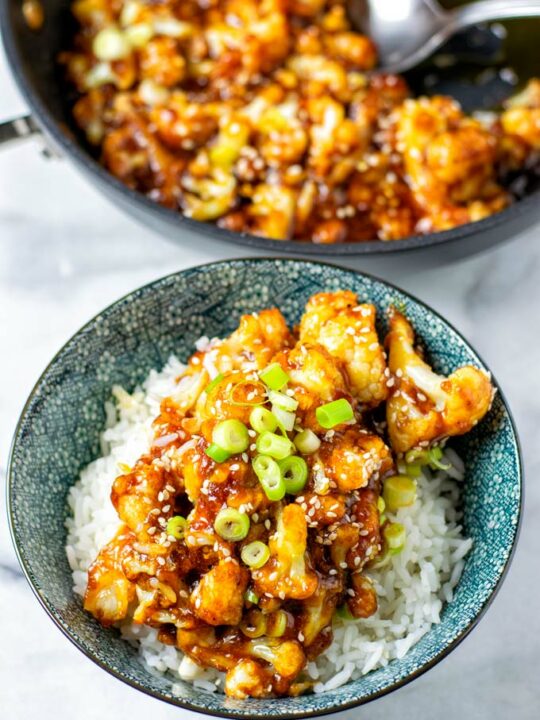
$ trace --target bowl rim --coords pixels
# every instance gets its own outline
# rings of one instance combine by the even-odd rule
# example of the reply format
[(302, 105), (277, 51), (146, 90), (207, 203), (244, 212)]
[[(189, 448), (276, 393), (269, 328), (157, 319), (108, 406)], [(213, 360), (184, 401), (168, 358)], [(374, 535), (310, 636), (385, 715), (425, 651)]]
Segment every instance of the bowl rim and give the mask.
[[(148, 696), (187, 710), (214, 717), (244, 720), (249, 716), (231, 709), (216, 710), (200, 707), (181, 697), (176, 698), (151, 689), (103, 662), (81, 643), (75, 634), (61, 624), (31, 579), (31, 569), (24, 556), (20, 539), (17, 534), (11, 500), (11, 488), (14, 483), (13, 470), (14, 449), (19, 445), (23, 422), (41, 384), (52, 367), (77, 337), (83, 334), (105, 313), (112, 312), (117, 305), (128, 302), (152, 291), (153, 287), (191, 270), (208, 269), (234, 263), (252, 263), (256, 264), (268, 262), (303, 263), (343, 270), (382, 284), (401, 293), (414, 303), (422, 307), (451, 329), (458, 337), (477, 357), (485, 367), (489, 367), (475, 349), (453, 325), (429, 305), (398, 286), (374, 275), (337, 264), (308, 258), (269, 257), (244, 257), (207, 262), (187, 267), (152, 280), (119, 297), (97, 313), (74, 333), (70, 337), (53, 356), (33, 386), (21, 411), (11, 442), (6, 475), (6, 506), (10, 535), (20, 567), (32, 591), (47, 615), (67, 639), (89, 659), (112, 676)], [(258, 712), (250, 716), (254, 720), (294, 720), (328, 715), (360, 707), (405, 686), (431, 669), (449, 655), (470, 633), (482, 619), (498, 593), (507, 575), (514, 558), (521, 530), (524, 505), (524, 467), (522, 451), (516, 424), (507, 400), (496, 378), (491, 373), (491, 380), (501, 400), (510, 424), (517, 463), (517, 476), (519, 491), (518, 511), (509, 553), (495, 585), (477, 613), (460, 633), (431, 659), (403, 678), (362, 698), (353, 699), (332, 707), (311, 709), (292, 713), (274, 714)]]
[[(535, 208), (540, 197), (540, 187), (500, 211), (483, 219), (446, 230), (389, 241), (375, 239), (367, 241), (338, 243), (329, 245), (292, 240), (277, 240), (240, 232), (235, 232), (218, 227), (215, 223), (196, 221), (175, 210), (162, 206), (139, 192), (128, 187), (104, 168), (80, 143), (69, 126), (56, 120), (29, 78), (24, 67), (24, 59), (20, 50), (13, 24), (10, 0), (0, 0), (0, 33), (13, 76), (19, 89), (39, 124), (44, 129), (46, 138), (51, 138), (54, 145), (64, 152), (78, 169), (86, 173), (95, 181), (103, 183), (119, 196), (124, 202), (181, 230), (185, 228), (203, 237), (251, 248), (257, 248), (280, 254), (287, 251), (295, 256), (326, 256), (351, 257), (356, 256), (413, 253), (427, 248), (447, 244), (451, 246), (468, 237), (489, 231)], [(511, 234), (505, 241), (513, 239)]]

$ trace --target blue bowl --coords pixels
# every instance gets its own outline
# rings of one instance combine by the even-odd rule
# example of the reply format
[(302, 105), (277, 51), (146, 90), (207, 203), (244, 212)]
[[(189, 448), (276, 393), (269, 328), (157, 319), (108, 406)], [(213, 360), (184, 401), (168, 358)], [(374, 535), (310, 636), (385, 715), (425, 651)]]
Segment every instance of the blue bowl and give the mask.
[(54, 622), (79, 649), (108, 672), (141, 691), (181, 707), (211, 715), (245, 718), (304, 717), (340, 711), (372, 700), (414, 679), (441, 660), (467, 635), (489, 606), (508, 568), (517, 539), (522, 504), (522, 462), (511, 414), (499, 388), (490, 413), (471, 433), (452, 444), (466, 461), (467, 474), (463, 489), (464, 531), (474, 542), (453, 600), (443, 609), (441, 623), (433, 627), (405, 657), (331, 692), (294, 698), (237, 701), (201, 690), (175, 680), (182, 694), (172, 694), (172, 679), (151, 675), (132, 649), (114, 630), (105, 629), (86, 613), (72, 591), (71, 572), (64, 552), (68, 491), (82, 468), (99, 455), (99, 435), (105, 423), (104, 405), (115, 383), (131, 389), (145, 378), (151, 368), (161, 368), (171, 352), (186, 360), (199, 336), (225, 335), (235, 328), (240, 315), (277, 305), (292, 325), (298, 321), (308, 297), (319, 291), (349, 288), (377, 306), (382, 331), (386, 310), (392, 303), (405, 308), (437, 372), (448, 373), (467, 362), (488, 369), (470, 345), (442, 318), (419, 301), (387, 283), (359, 273), (326, 264), (298, 260), (246, 259), (214, 263), (180, 272), (150, 284), (121, 299), (95, 317), (68, 342), (50, 363), (29, 397), (15, 433), (8, 476), (8, 505), (12, 535), (20, 562), (36, 596)]

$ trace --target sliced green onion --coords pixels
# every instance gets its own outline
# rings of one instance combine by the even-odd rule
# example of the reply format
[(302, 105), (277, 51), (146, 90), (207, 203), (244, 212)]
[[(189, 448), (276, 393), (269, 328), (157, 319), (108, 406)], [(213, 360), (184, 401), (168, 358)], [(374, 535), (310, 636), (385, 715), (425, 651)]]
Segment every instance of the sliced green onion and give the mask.
[(390, 512), (394, 512), (401, 508), (410, 506), (416, 501), (416, 482), (407, 476), (397, 475), (385, 478), (383, 488), (383, 498), (387, 508)]
[(303, 429), (294, 439), (294, 443), (299, 452), (306, 455), (312, 454), (318, 450), (321, 444), (321, 441), (313, 431), (309, 429)]
[(258, 478), (268, 499), (272, 501), (279, 501), (286, 495), (286, 487), (277, 462), (270, 457), (262, 455), (258, 455), (253, 461), (253, 468)]
[(239, 541), (244, 539), (249, 532), (250, 522), (248, 515), (233, 508), (223, 508), (217, 515), (214, 524), (214, 528), (217, 534), (222, 538), (229, 541)]
[(308, 468), (305, 460), (298, 456), (289, 456), (278, 463), (285, 485), (287, 494), (297, 494), (302, 491), (306, 484), (308, 476)]
[(168, 521), (166, 527), (166, 533), (171, 536), (178, 540), (182, 539), (184, 536), (187, 523), (186, 519), (181, 516), (172, 516)]
[(208, 456), (216, 462), (220, 463), (224, 462), (230, 458), (230, 453), (221, 447), (214, 443), (212, 443), (205, 451)]
[(415, 463), (410, 464), (404, 464), (404, 474), (412, 478), (416, 478), (420, 476), (422, 472), (422, 465)]
[(240, 421), (236, 419), (229, 419), (218, 423), (214, 428), (212, 435), (213, 443), (217, 445), (230, 454), (235, 454), (244, 452), (248, 448), (250, 440), (247, 427)]
[(450, 464), (442, 463), (441, 460), (443, 456), (443, 452), (441, 448), (437, 446), (432, 448), (429, 452), (431, 469), (449, 470), (452, 466)]
[(220, 372), (206, 387), (204, 391), (204, 392), (208, 394), (209, 393), (224, 379), (224, 375)]
[(257, 605), (259, 601), (259, 597), (252, 588), (250, 588), (245, 592), (244, 597), (244, 599), (249, 603), (254, 604), (252, 605)]
[(386, 508), (386, 504), (382, 496), (379, 496), (377, 500), (377, 506), (379, 514), (382, 515), (384, 512)]
[(403, 525), (399, 523), (389, 523), (383, 529), (383, 535), (387, 545), (388, 549), (391, 554), (398, 554), (403, 550), (406, 540), (406, 531)]
[(257, 405), (250, 413), (249, 421), (252, 428), (258, 433), (269, 432), (273, 432), (276, 430), (278, 423), (276, 417), (267, 409)]
[[(264, 403), (266, 393), (266, 389), (264, 385), (257, 381), (247, 380), (243, 380), (232, 386), (229, 395), (229, 402), (234, 405), (241, 406), (258, 406)], [(254, 389), (246, 395), (255, 394), (255, 397), (250, 399), (239, 399), (238, 397), (240, 388), (241, 389), (245, 387), (250, 387)]]
[(256, 442), (257, 451), (263, 455), (266, 455), (279, 460), (291, 455), (294, 450), (294, 446), (289, 439), (270, 432), (265, 432), (260, 434)]
[(273, 391), (278, 391), (285, 387), (289, 380), (290, 379), (288, 375), (281, 367), (278, 363), (274, 363), (269, 366), (259, 373), (259, 376), (264, 383)]
[(270, 637), (282, 637), (286, 631), (288, 623), (288, 614), (283, 610), (279, 610), (268, 616), (266, 634)]
[(267, 545), (260, 541), (254, 541), (243, 547), (241, 553), (241, 558), (245, 565), (246, 565), (252, 569), (258, 569), (265, 565), (270, 557), (270, 551)]
[(408, 451), (405, 456), (405, 460), (408, 466), (417, 465), (419, 468), (423, 465), (428, 465), (433, 469), (448, 470), (451, 466), (440, 462), (443, 456), (442, 448), (436, 446), (430, 449), (413, 449)]
[(284, 410), (276, 406), (272, 406), (272, 412), (276, 420), (279, 427), (285, 432), (289, 432), (293, 430), (296, 419), (295, 413)]
[(250, 638), (257, 638), (265, 635), (267, 626), (267, 620), (265, 615), (258, 610), (252, 608), (244, 617), (240, 625), (240, 628), (243, 634)]
[(316, 416), (317, 420), (322, 427), (326, 429), (330, 429), (342, 423), (350, 421), (354, 418), (354, 413), (351, 404), (344, 398), (339, 399), (321, 406), (316, 409)]
[(283, 410), (291, 412), (295, 411), (298, 407), (298, 401), (294, 398), (284, 393), (270, 391), (268, 394), (268, 398), (274, 406)]
[(336, 609), (336, 616), (343, 620), (354, 620), (355, 618), (351, 613), (346, 602), (342, 605)]

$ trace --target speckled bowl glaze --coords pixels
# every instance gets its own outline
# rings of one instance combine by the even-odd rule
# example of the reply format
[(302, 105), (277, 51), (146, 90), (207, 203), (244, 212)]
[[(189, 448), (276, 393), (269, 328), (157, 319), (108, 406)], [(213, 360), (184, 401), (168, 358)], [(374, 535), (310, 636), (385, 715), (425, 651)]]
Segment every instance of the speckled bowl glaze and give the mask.
[(461, 641), (483, 614), (502, 581), (516, 543), (522, 501), (522, 476), (519, 446), (509, 410), (499, 390), (488, 417), (467, 436), (452, 444), (466, 461), (467, 475), (463, 493), (465, 533), (475, 540), (453, 601), (443, 609), (442, 620), (402, 659), (331, 692), (294, 698), (236, 701), (180, 683), (181, 695), (172, 694), (172, 679), (154, 676), (141, 664), (134, 649), (111, 630), (104, 629), (82, 609), (80, 601), (72, 592), (71, 574), (64, 551), (67, 492), (82, 468), (99, 454), (99, 435), (105, 423), (104, 405), (115, 383), (131, 389), (145, 378), (151, 368), (161, 368), (171, 352), (186, 360), (200, 335), (221, 336), (233, 330), (241, 314), (277, 305), (291, 324), (298, 322), (307, 299), (318, 291), (350, 288), (377, 306), (382, 331), (386, 308), (394, 303), (406, 310), (436, 370), (446, 373), (467, 362), (488, 369), (472, 348), (449, 324), (423, 304), (389, 284), (355, 272), (325, 264), (297, 260), (255, 259), (219, 262), (183, 271), (152, 283), (119, 300), (88, 323), (57, 354), (36, 385), (24, 409), (15, 434), (9, 470), (8, 503), (13, 538), (23, 570), (43, 607), (67, 637), (102, 668), (141, 691), (179, 706), (211, 715), (246, 718), (302, 717), (335, 712), (364, 703), (406, 683), (434, 665)]

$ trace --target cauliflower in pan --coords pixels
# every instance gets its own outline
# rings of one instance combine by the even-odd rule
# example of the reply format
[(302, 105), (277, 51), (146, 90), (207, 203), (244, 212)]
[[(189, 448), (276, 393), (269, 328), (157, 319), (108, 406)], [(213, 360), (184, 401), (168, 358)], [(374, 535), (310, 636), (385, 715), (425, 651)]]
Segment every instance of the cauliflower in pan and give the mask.
[[(332, 643), (333, 623), (339, 616), (362, 622), (377, 612), (377, 585), (370, 581), (370, 571), (404, 548), (399, 536), (391, 547), (389, 530), (403, 532), (386, 515), (415, 501), (414, 481), (395, 474), (403, 453), (469, 431), (488, 411), (494, 393), (488, 377), (475, 367), (462, 367), (446, 378), (434, 373), (415, 346), (414, 331), (405, 316), (393, 309), (386, 344), (388, 363), (375, 326), (375, 309), (348, 291), (321, 292), (310, 299), (296, 331), (291, 331), (277, 308), (242, 316), (238, 328), (227, 338), (201, 343), (151, 425), (149, 447), (131, 467), (120, 465), (121, 474), (112, 482), (111, 499), (121, 522), (116, 536), (102, 548), (89, 570), (84, 607), (106, 626), (127, 620), (157, 628), (159, 639), (185, 652), (182, 668), (213, 668), (225, 674), (224, 689), (228, 696), (239, 699), (301, 694), (313, 685), (303, 670)], [(117, 401), (128, 410), (133, 397), (116, 388)], [(348, 52), (339, 42), (334, 51)]]
[(493, 397), (493, 389), (489, 378), (483, 371), (471, 366), (461, 367), (448, 377), (437, 375), (423, 359), (414, 345), (414, 332), (408, 320), (394, 308), (390, 316), (390, 331), (386, 340), (389, 356), (389, 368), (397, 381), (387, 402), (387, 418), (390, 441), (394, 451), (402, 453), (412, 448), (429, 444), (447, 437), (466, 433), (481, 420), (490, 408)]

